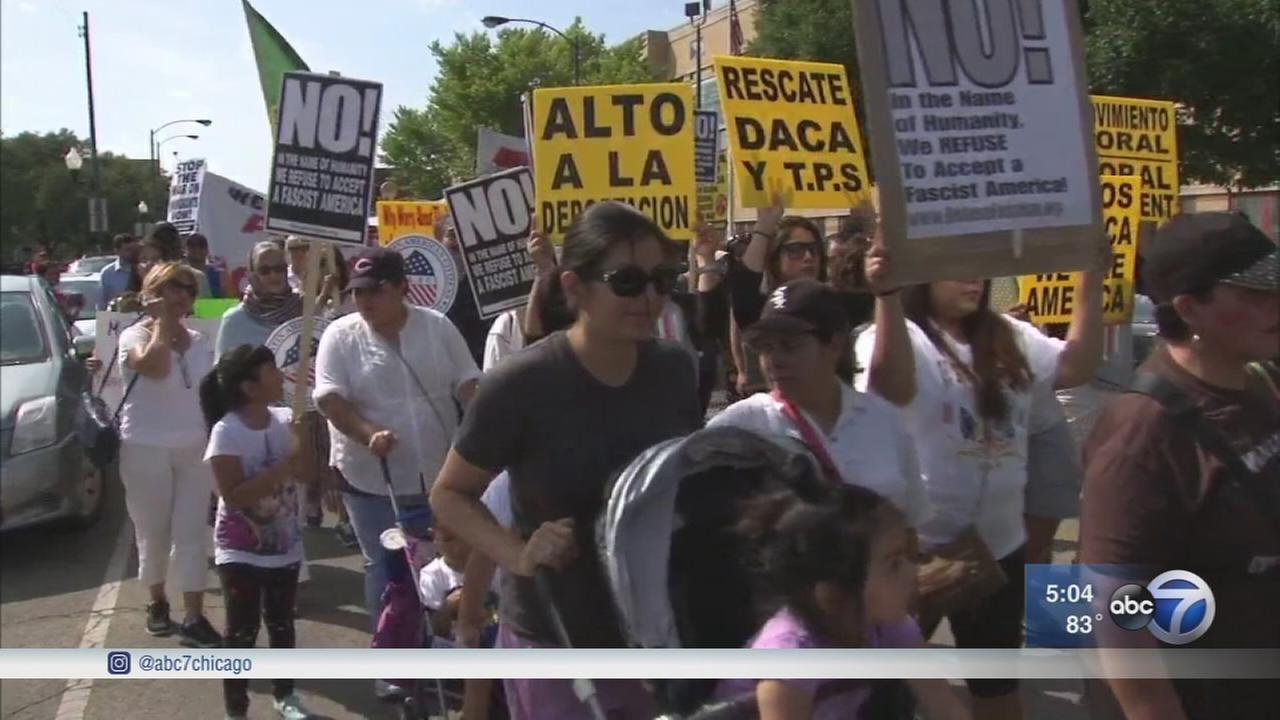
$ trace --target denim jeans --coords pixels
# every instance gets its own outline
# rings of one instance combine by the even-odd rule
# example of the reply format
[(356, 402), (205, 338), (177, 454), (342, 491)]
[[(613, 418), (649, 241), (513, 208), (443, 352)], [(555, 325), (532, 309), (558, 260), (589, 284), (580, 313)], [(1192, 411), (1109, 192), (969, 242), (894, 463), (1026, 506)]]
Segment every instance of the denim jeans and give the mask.
[[(383, 559), (385, 551), (381, 544), (380, 536), (386, 530), (396, 525), (396, 517), (389, 497), (343, 492), (342, 497), (361, 551), (365, 573), (365, 606), (370, 616), (370, 632), (375, 631), (382, 607), (381, 597), (388, 581), (386, 564)], [(426, 505), (427, 501), (424, 496), (417, 494), (408, 496), (397, 496), (396, 500), (402, 510), (408, 507)]]

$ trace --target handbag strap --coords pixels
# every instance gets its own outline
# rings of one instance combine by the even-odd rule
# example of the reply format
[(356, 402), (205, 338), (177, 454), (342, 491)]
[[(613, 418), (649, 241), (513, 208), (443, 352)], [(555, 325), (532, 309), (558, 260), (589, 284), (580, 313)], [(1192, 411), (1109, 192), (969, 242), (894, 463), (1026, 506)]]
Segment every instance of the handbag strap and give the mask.
[(133, 376), (130, 380), (122, 397), (113, 414), (112, 420), (112, 424), (118, 426), (121, 413), (127, 400), (141, 376), (140, 373), (135, 372)]
[(785, 397), (776, 389), (771, 392), (771, 397), (781, 405), (783, 415), (794, 425), (800, 434), (802, 440), (817, 460), (828, 480), (838, 484), (843, 482), (842, 476), (818, 433), (809, 421), (790, 400)]
[(1145, 395), (1157, 401), (1176, 424), (1191, 434), (1203, 449), (1223, 463), (1233, 484), (1253, 495), (1257, 508), (1267, 516), (1275, 527), (1280, 527), (1280, 512), (1274, 497), (1269, 497), (1258, 481), (1261, 477), (1248, 467), (1226, 438), (1209, 420), (1189, 396), (1173, 382), (1153, 373), (1141, 372), (1136, 375), (1129, 392)]

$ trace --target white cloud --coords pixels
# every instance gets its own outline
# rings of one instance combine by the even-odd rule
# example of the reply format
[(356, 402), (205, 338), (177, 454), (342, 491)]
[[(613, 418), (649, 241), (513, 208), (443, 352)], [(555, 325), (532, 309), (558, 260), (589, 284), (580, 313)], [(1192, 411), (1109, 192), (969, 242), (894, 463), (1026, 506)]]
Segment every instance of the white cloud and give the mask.
[(31, 14), (37, 13), (37, 9), (34, 4), (29, 2), (23, 1), (17, 4), (18, 8), (24, 12)]

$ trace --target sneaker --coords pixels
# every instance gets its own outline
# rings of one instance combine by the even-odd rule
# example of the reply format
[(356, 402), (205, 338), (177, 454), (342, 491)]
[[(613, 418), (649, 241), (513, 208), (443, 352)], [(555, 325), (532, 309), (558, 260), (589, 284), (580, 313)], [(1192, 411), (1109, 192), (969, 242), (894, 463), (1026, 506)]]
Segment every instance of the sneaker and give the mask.
[(277, 699), (273, 701), (274, 707), (279, 717), (283, 720), (308, 720), (311, 716), (310, 712), (305, 709), (301, 704), (300, 700), (296, 694), (292, 694), (282, 699)]
[(224, 716), (224, 720), (247, 720), (247, 715), (243, 714), (237, 714), (226, 713)]
[(355, 548), (359, 546), (357, 537), (350, 523), (345, 521), (339, 523), (335, 526), (334, 530), (342, 544), (349, 548)]
[(201, 648), (216, 648), (222, 646), (222, 637), (212, 626), (204, 616), (199, 616), (197, 619), (184, 621), (178, 631), (181, 637), (181, 644), (186, 647)]
[(169, 616), (170, 608), (166, 601), (151, 602), (146, 607), (146, 631), (151, 635), (157, 637), (169, 637), (178, 629)]
[(405, 698), (406, 694), (405, 689), (393, 683), (383, 680), (375, 680), (375, 696), (382, 701), (390, 701), (399, 702)]

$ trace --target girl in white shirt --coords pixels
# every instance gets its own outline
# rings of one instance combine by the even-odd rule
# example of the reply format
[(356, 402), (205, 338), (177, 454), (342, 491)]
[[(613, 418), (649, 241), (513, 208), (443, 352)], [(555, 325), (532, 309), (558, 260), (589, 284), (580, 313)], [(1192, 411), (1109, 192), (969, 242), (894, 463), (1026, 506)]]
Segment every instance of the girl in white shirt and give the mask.
[[(296, 639), (293, 613), (303, 552), (299, 516), (299, 489), (295, 480), (305, 469), (290, 430), (291, 410), (276, 406), (283, 400), (283, 375), (276, 365), (273, 352), (264, 346), (240, 345), (224, 353), (200, 386), (201, 409), (211, 429), (205, 457), (216, 480), (219, 498), (216, 526), (216, 562), (226, 602), (226, 647), (253, 648), (261, 624), (265, 624), (271, 648), (294, 648)], [(274, 703), (277, 714), (285, 720), (304, 720), (308, 716), (294, 692), (294, 680), (273, 680)], [(223, 680), (224, 702), (227, 719), (245, 718), (249, 704), (247, 679), (236, 678)]]
[[(881, 323), (858, 337), (856, 357), (870, 358), (868, 372), (859, 381), (883, 395), (882, 387), (895, 387), (908, 431), (915, 441), (934, 515), (919, 529), (925, 549), (951, 543), (972, 525), (1009, 578), (1002, 588), (974, 608), (948, 616), (958, 648), (1020, 648), (1026, 535), (1023, 520), (1029, 414), (1032, 397), (1044, 387), (1069, 387), (1089, 381), (1102, 358), (1101, 272), (1084, 272), (1077, 291), (1071, 326), (1065, 342), (1050, 339), (1028, 324), (989, 310), (989, 284), (981, 280), (943, 281), (906, 288), (903, 299), (910, 353), (877, 346), (877, 335), (887, 331)], [(974, 717), (1001, 719), (1022, 717), (1016, 680), (968, 680), (974, 700)]]
[[(206, 588), (206, 552), (209, 541), (207, 518), (213, 482), (207, 466), (200, 462), (205, 442), (205, 427), (200, 413), (197, 385), (212, 364), (212, 344), (201, 334), (184, 326), (184, 318), (190, 313), (199, 288), (195, 270), (178, 263), (166, 262), (152, 265), (143, 282), (140, 298), (147, 318), (121, 333), (118, 351), (123, 383), (127, 390), (120, 417), (121, 452), (120, 468), (129, 516), (134, 526), (139, 558), (139, 579), (149, 590), (151, 600), (146, 609), (146, 632), (161, 637), (179, 632), (185, 645), (196, 647), (218, 647), (222, 640), (203, 615), (203, 595)], [(167, 580), (183, 595), (185, 617), (180, 627), (171, 622), (165, 589)]]

